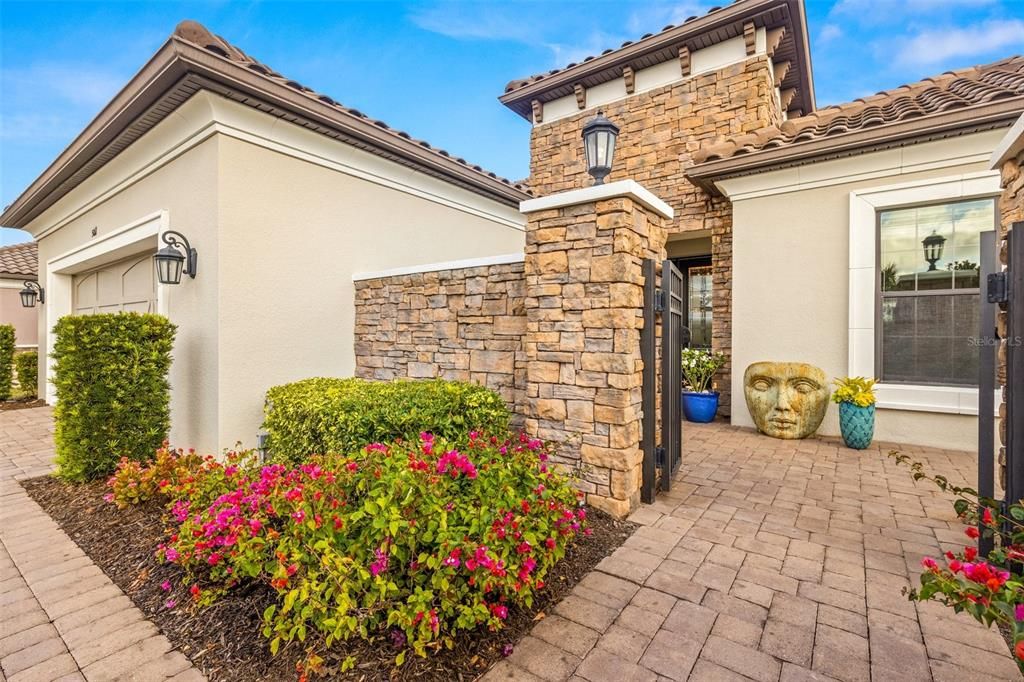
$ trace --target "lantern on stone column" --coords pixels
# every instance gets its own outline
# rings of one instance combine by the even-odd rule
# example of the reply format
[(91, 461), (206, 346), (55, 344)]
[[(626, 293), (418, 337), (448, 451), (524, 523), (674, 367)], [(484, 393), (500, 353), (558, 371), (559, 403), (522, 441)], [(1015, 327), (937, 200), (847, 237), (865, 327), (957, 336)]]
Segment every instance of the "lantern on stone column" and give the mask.
[(594, 178), (594, 185), (601, 185), (609, 174), (611, 170), (619, 128), (599, 111), (595, 117), (591, 119), (584, 125), (582, 133), (588, 173)]

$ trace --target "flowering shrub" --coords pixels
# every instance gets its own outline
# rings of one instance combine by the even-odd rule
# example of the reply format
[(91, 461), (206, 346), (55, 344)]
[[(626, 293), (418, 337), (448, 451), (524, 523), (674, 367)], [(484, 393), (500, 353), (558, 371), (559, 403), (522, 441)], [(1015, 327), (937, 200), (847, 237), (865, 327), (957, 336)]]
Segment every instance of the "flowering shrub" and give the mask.
[[(564, 556), (568, 542), (584, 529), (585, 512), (567, 478), (547, 468), (548, 451), (541, 442), (523, 437), (501, 441), (471, 433), (462, 451), (426, 433), (412, 443), (371, 444), (354, 456), (317, 456), (294, 468), (278, 463), (260, 467), (248, 453), (231, 453), (225, 465), (206, 459), (187, 476), (175, 474), (163, 485), (159, 474), (124, 461), (111, 481), (113, 487), (144, 489), (143, 479), (157, 480), (160, 493), (166, 495), (172, 532), (157, 555), (184, 568), (194, 601), (203, 605), (228, 590), (257, 581), (269, 585), (278, 598), (263, 614), (263, 632), (275, 654), (283, 642), (300, 641), (307, 647), (309, 669), (317, 668), (319, 648), (348, 637), (379, 638), (408, 647), (421, 656), (434, 649), (453, 646), (455, 633), (483, 625), (500, 629), (511, 605), (530, 605), (551, 567)], [(395, 662), (404, 661), (404, 647)]]
[(159, 497), (164, 497), (174, 490), (180, 489), (184, 482), (205, 465), (217, 467), (212, 457), (201, 458), (193, 451), (171, 450), (166, 440), (152, 459), (144, 465), (138, 462), (125, 457), (120, 460), (114, 473), (106, 483), (112, 490), (104, 498), (109, 502), (113, 502), (121, 509)]
[(467, 382), (435, 380), (371, 381), (355, 378), (312, 378), (274, 387), (267, 391), (264, 427), (269, 434), (267, 448), (275, 461), (300, 462), (311, 453), (323, 454), (356, 452), (369, 442), (415, 441), (419, 433), (427, 431), (463, 447), (468, 433), (474, 429), (490, 433), (506, 433), (509, 423), (509, 410), (500, 396), (488, 388)]
[(1009, 505), (1006, 514), (1001, 513), (999, 501), (979, 495), (973, 488), (953, 486), (944, 476), (927, 474), (920, 462), (911, 462), (907, 456), (891, 452), (897, 463), (910, 465), (914, 480), (928, 480), (942, 490), (954, 494), (954, 510), (968, 525), (964, 534), (973, 542), (983, 535), (993, 538), (996, 547), (986, 556), (982, 556), (972, 543), (958, 552), (947, 551), (942, 558), (925, 557), (922, 561), (923, 571), (920, 580), (920, 588), (909, 592), (911, 599), (921, 601), (934, 600), (952, 608), (957, 612), (965, 611), (988, 627), (997, 622), (1012, 633), (1014, 659), (1024, 673), (1024, 582), (1019, 571), (1024, 557), (1024, 507), (1019, 503)]
[(725, 364), (726, 358), (723, 353), (697, 348), (684, 348), (681, 353), (681, 369), (684, 382), (693, 392), (708, 392), (711, 387), (711, 380), (720, 368)]

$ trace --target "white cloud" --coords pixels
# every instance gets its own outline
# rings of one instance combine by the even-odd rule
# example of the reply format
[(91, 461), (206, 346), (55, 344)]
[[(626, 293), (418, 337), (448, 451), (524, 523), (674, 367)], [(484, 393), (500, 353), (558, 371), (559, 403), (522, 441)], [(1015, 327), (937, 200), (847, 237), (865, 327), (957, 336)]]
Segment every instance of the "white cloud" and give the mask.
[(843, 29), (837, 24), (829, 23), (824, 25), (818, 35), (817, 42), (820, 46), (826, 44), (843, 36)]
[(849, 14), (883, 16), (892, 17), (894, 12), (900, 14), (943, 9), (962, 9), (987, 6), (997, 4), (1000, 0), (839, 0), (830, 11), (830, 15)]
[(955, 58), (970, 58), (1004, 52), (1024, 46), (1024, 20), (991, 20), (961, 27), (929, 28), (913, 35), (891, 39), (882, 44), (880, 49), (895, 48), (895, 62), (906, 65), (931, 65)]

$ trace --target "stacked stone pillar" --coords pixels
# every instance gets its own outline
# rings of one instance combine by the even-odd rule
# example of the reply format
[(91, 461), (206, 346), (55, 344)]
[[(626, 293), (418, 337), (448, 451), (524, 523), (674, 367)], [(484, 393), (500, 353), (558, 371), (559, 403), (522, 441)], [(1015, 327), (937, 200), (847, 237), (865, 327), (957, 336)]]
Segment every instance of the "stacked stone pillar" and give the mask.
[(527, 218), (525, 261), (525, 294), (526, 332), (522, 343), (526, 364), (526, 399), (519, 406), (527, 433), (558, 444), (558, 462), (569, 467), (581, 466), (581, 486), (587, 494), (589, 504), (621, 518), (639, 505), (641, 474), (642, 365), (639, 334), (643, 325), (643, 259), (665, 257), (666, 221), (672, 219), (672, 209), (633, 181), (623, 181), (523, 202), (522, 209)]

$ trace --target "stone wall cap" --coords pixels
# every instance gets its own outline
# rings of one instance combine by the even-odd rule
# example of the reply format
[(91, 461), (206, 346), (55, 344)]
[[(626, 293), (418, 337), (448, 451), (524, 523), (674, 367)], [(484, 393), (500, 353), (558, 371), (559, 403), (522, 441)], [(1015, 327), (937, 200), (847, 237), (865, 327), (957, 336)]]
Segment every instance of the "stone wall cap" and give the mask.
[(1024, 152), (1024, 114), (1023, 113), (996, 146), (991, 157), (990, 164), (990, 169), (997, 170), (1007, 161), (1021, 153)]
[(671, 220), (674, 216), (674, 209), (636, 181), (627, 179), (554, 194), (520, 202), (520, 212), (525, 214), (621, 197), (630, 198), (665, 218)]
[(489, 256), (401, 267), (378, 271), (358, 272), (352, 275), (353, 281), (361, 281), (398, 276), (450, 270), (510, 264), (524, 262), (526, 255), (522, 252)]

